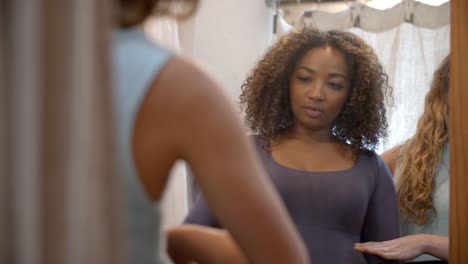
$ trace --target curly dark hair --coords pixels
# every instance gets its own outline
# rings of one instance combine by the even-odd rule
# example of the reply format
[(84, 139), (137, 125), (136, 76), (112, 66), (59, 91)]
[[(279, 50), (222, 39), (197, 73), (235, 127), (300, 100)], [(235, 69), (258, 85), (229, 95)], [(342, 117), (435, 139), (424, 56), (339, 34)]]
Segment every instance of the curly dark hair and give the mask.
[(291, 77), (298, 62), (311, 48), (330, 46), (342, 52), (346, 59), (351, 79), (350, 84), (350, 94), (341, 112), (331, 126), (331, 133), (341, 141), (351, 146), (352, 152), (355, 157), (362, 153), (374, 150), (378, 144), (379, 138), (387, 136), (387, 126), (385, 100), (387, 95), (391, 98), (392, 90), (388, 83), (388, 78), (373, 49), (361, 39), (352, 33), (340, 31), (322, 31), (307, 28), (299, 31), (293, 31), (282, 37), (271, 47), (249, 74), (241, 87), (242, 91), (240, 102), (245, 112), (245, 121), (252, 131), (265, 139), (266, 147), (270, 147), (270, 142), (293, 126), (293, 114), (291, 106), (289, 86)]

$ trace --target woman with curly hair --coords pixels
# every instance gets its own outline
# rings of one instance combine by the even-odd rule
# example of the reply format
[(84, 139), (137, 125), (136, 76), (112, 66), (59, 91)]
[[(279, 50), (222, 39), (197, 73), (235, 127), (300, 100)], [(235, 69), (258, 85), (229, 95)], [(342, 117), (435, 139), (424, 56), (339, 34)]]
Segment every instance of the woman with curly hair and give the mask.
[[(411, 260), (417, 263), (440, 261), (439, 263), (447, 263), (439, 260), (448, 260), (449, 208), (449, 166), (448, 123), (448, 103), (450, 60), (448, 55), (435, 72), (430, 91), (426, 94), (424, 111), (419, 119), (415, 135), (401, 145), (387, 151), (382, 154), (394, 176), (397, 189), (398, 203), (400, 211), (400, 226), (403, 237), (398, 239), (379, 243), (368, 243), (355, 246), (358, 250), (372, 254), (376, 254), (388, 259), (405, 260)], [(384, 253), (382, 249), (387, 249)]]
[[(191, 14), (197, 5), (197, 0), (117, 0), (117, 15), (119, 27), (112, 36), (112, 48), (115, 88), (115, 100), (119, 157), (119, 170), (124, 180), (126, 220), (125, 238), (127, 242), (127, 263), (144, 264), (160, 264), (171, 263), (166, 254), (165, 236), (160, 227), (161, 214), (160, 201), (166, 185), (170, 168), (177, 159), (185, 159), (199, 175), (198, 179), (215, 213), (232, 235), (232, 240), (224, 240), (224, 231), (192, 226), (184, 226), (170, 230), (168, 234), (168, 250), (176, 263), (227, 263), (236, 259), (228, 256), (243, 256), (236, 262), (265, 263), (308, 263), (306, 250), (286, 210), (243, 132), (241, 122), (216, 83), (189, 59), (174, 54), (149, 40), (138, 26), (152, 13), (184, 15)], [(199, 244), (191, 244), (179, 234), (182, 229), (204, 234), (220, 242), (204, 247)], [(256, 215), (260, 212), (268, 217), (259, 222)], [(224, 205), (237, 198), (242, 204)], [(247, 222), (239, 222), (240, 217)]]
[[(382, 259), (355, 251), (354, 243), (359, 242), (388, 240), (398, 237), (398, 215), (395, 191), (389, 170), (382, 159), (373, 151), (381, 137), (386, 135), (385, 98), (391, 91), (387, 83), (387, 77), (372, 48), (352, 33), (337, 31), (324, 32), (311, 29), (290, 32), (275, 43), (253, 69), (242, 86), (241, 102), (245, 109), (247, 124), (256, 135), (252, 137), (263, 163), (280, 193), (287, 208), (306, 244), (312, 263), (379, 263)], [(185, 222), (220, 227), (219, 223), (211, 216), (203, 198), (199, 197)]]

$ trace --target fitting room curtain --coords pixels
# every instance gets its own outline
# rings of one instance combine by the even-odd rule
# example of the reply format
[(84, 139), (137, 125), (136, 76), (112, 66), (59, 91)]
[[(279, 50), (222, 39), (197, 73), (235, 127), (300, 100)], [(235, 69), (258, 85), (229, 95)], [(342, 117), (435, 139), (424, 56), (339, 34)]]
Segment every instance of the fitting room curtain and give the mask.
[(390, 84), (394, 89), (394, 101), (388, 103), (389, 137), (383, 141), (377, 152), (381, 152), (403, 142), (415, 133), (418, 116), (422, 113), (425, 94), (429, 90), (433, 72), (442, 60), (450, 52), (450, 1), (438, 6), (434, 6), (412, 0), (404, 0), (389, 8), (382, 10), (371, 7), (359, 2), (354, 2), (348, 5), (345, 10), (334, 12), (321, 10), (320, 6), (313, 6), (291, 5), (283, 7), (277, 20), (277, 34), (282, 34), (292, 28), (313, 27), (325, 30), (337, 29), (350, 31), (367, 41), (375, 50), (389, 77)]
[(0, 263), (31, 264), (118, 264), (122, 261), (120, 202), (119, 187), (114, 167), (110, 84), (109, 79), (108, 34), (110, 30), (110, 2), (103, 0), (0, 0), (0, 126)]

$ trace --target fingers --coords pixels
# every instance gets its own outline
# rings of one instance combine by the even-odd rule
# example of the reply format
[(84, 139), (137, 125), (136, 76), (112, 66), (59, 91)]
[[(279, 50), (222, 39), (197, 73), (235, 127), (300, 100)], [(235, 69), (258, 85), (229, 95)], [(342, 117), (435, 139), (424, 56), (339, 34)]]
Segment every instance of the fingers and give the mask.
[(406, 260), (411, 259), (419, 255), (419, 253), (412, 253), (408, 252), (408, 248), (403, 245), (399, 244), (397, 240), (390, 240), (392, 241), (378, 242), (356, 243), (354, 247), (356, 251), (367, 254), (375, 255), (381, 258), (388, 260)]
[(368, 242), (364, 243), (356, 243), (354, 247), (355, 249), (356, 250), (360, 252), (367, 253), (370, 251), (372, 252), (377, 250), (377, 252), (379, 248), (381, 243), (375, 242)]
[(354, 249), (357, 251), (362, 253), (376, 255), (385, 259), (389, 259), (391, 257), (392, 251), (391, 253), (391, 248), (384, 242), (368, 242), (366, 243), (356, 243)]

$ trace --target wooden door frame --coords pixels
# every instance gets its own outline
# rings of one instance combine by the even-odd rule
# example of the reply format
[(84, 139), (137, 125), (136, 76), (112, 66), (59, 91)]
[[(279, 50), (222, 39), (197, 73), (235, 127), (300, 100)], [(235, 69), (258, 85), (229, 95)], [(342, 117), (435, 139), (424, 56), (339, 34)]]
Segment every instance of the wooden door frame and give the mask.
[(451, 61), (450, 84), (450, 94), (449, 98), (450, 110), (449, 114), (450, 156), (450, 248), (449, 264), (468, 264), (468, 151), (468, 0), (451, 0)]

